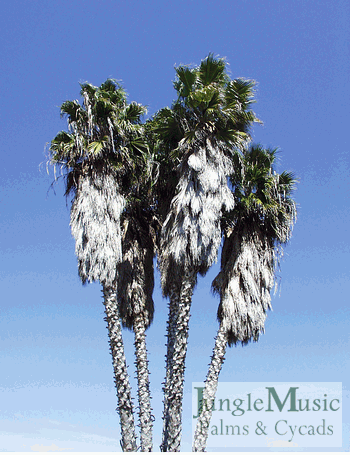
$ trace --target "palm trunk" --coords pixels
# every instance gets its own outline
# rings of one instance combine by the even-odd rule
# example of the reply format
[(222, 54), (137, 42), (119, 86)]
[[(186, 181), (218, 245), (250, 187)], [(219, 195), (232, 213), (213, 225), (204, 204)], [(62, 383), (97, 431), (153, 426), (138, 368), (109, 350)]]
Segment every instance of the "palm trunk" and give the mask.
[(208, 436), (209, 426), (212, 414), (212, 407), (217, 389), (218, 383), (218, 379), (223, 363), (227, 345), (227, 332), (222, 323), (221, 322), (215, 342), (215, 345), (211, 359), (203, 393), (203, 400), (201, 412), (197, 422), (192, 451), (195, 452), (204, 452), (205, 450)]
[[(177, 297), (178, 304), (177, 309), (174, 305), (176, 301), (170, 304), (170, 310), (168, 326), (168, 342), (167, 365), (167, 371), (165, 388), (164, 411), (164, 419), (163, 438), (161, 446), (161, 451), (165, 452), (167, 451), (176, 452), (180, 451), (182, 427), (182, 408), (185, 362), (187, 350), (187, 345), (191, 300), (195, 283), (195, 278), (193, 274), (189, 274), (184, 277), (179, 296)], [(175, 327), (172, 322), (172, 319), (176, 321)]]
[(163, 420), (163, 439), (161, 447), (161, 451), (166, 451), (168, 440), (169, 411), (169, 394), (170, 380), (172, 372), (172, 361), (174, 349), (177, 323), (177, 316), (179, 293), (177, 287), (173, 285), (170, 291), (169, 315), (167, 323), (167, 344), (166, 367), (166, 376), (163, 390), (164, 394), (164, 398), (163, 403), (164, 403)]
[(141, 452), (151, 452), (153, 444), (152, 441), (152, 431), (153, 425), (152, 421), (149, 382), (149, 375), (147, 355), (145, 329), (144, 321), (140, 314), (135, 317), (134, 323), (135, 343), (134, 341), (136, 360), (138, 387), (139, 412), (141, 448)]
[(112, 358), (114, 372), (115, 384), (117, 390), (118, 404), (118, 412), (120, 417), (121, 431), (121, 447), (124, 452), (131, 452), (137, 450), (136, 438), (131, 391), (127, 369), (121, 330), (118, 307), (116, 303), (116, 293), (115, 289), (111, 287), (103, 286), (103, 291), (105, 310), (106, 315), (105, 320), (108, 325), (109, 341)]

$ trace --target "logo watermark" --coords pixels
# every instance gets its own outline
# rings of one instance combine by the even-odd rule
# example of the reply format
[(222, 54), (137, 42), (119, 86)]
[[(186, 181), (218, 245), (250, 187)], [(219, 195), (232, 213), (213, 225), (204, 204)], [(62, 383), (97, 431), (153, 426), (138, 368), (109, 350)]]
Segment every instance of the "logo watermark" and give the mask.
[[(212, 416), (210, 422), (202, 422), (200, 431), (208, 433), (207, 447), (342, 447), (342, 383), (315, 382), (311, 383), (278, 383), (237, 383), (219, 382), (216, 397), (212, 405)], [(192, 396), (193, 434), (196, 427), (198, 418), (202, 411), (203, 405), (207, 410), (209, 405), (203, 398), (204, 383), (192, 383)]]

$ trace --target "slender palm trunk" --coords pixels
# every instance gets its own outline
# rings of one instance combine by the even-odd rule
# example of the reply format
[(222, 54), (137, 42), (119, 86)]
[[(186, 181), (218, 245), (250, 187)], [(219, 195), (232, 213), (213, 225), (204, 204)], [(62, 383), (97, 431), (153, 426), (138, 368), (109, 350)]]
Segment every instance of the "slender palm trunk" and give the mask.
[(169, 411), (169, 394), (170, 380), (172, 372), (172, 361), (174, 349), (177, 323), (177, 315), (179, 294), (177, 286), (173, 285), (170, 291), (169, 314), (167, 325), (167, 343), (166, 366), (166, 374), (163, 392), (164, 399), (163, 400), (164, 405), (163, 418), (163, 439), (161, 447), (161, 451), (166, 451), (168, 440)]
[[(183, 389), (185, 365), (190, 314), (191, 300), (195, 284), (195, 278), (194, 274), (187, 274), (184, 278), (178, 298), (173, 300), (170, 305), (170, 310), (168, 326), (168, 338), (167, 371), (165, 387), (164, 412), (164, 419), (163, 438), (161, 446), (161, 451), (165, 452), (167, 451), (176, 452), (180, 451), (182, 427), (182, 411)], [(172, 322), (175, 316), (176, 325), (174, 326)], [(175, 307), (176, 299), (179, 304)]]
[(137, 360), (135, 364), (137, 368), (138, 392), (140, 429), (141, 449), (142, 452), (151, 452), (153, 447), (152, 438), (152, 431), (153, 425), (152, 421), (150, 397), (149, 380), (149, 373), (147, 355), (145, 329), (144, 320), (140, 314), (135, 317), (134, 323), (135, 341), (134, 343), (135, 347), (135, 355)]
[(131, 452), (137, 450), (136, 438), (131, 391), (124, 350), (118, 307), (116, 301), (116, 293), (115, 289), (111, 287), (103, 286), (103, 291), (105, 310), (106, 315), (105, 320), (108, 325), (109, 341), (112, 358), (114, 372), (115, 384), (117, 390), (118, 404), (118, 410), (120, 418), (121, 430), (121, 444), (123, 452)]
[(227, 345), (227, 332), (222, 323), (221, 322), (215, 342), (215, 345), (211, 359), (203, 393), (203, 400), (201, 412), (197, 422), (192, 451), (195, 452), (204, 452), (205, 450), (208, 436), (209, 426), (212, 414), (212, 407), (217, 389), (218, 383), (218, 379), (223, 363)]

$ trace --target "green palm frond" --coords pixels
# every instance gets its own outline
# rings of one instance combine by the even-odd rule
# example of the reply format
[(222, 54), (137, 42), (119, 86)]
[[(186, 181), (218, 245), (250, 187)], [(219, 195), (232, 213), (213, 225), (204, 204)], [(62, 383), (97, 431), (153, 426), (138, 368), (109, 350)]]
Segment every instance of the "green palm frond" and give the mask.
[(95, 157), (99, 156), (104, 149), (108, 148), (109, 144), (109, 136), (105, 136), (99, 140), (90, 143), (87, 148), (88, 154)]
[(260, 145), (255, 145), (243, 152), (242, 160), (236, 159), (235, 173), (230, 177), (235, 197), (236, 205), (231, 214), (231, 219), (236, 226), (248, 223), (257, 223), (271, 238), (275, 242), (282, 244), (286, 243), (290, 237), (292, 228), (296, 218), (296, 208), (292, 195), (297, 180), (291, 172), (276, 173), (274, 166), (277, 155), (279, 149), (265, 149)]
[(140, 123), (140, 120), (141, 116), (147, 113), (147, 111), (146, 107), (140, 104), (133, 102), (126, 107), (125, 112), (125, 117), (129, 122), (136, 123)]
[(254, 112), (249, 109), (251, 104), (254, 100), (254, 81), (239, 79), (231, 81), (226, 71), (226, 63), (224, 59), (215, 57), (210, 53), (198, 67), (192, 68), (182, 65), (175, 69), (177, 78), (174, 84), (178, 97), (171, 107), (161, 110), (157, 115), (157, 133), (165, 148), (185, 152), (188, 146), (205, 142), (209, 138), (216, 138), (230, 157), (229, 147), (242, 150), (250, 140), (249, 130), (251, 125), (258, 120)]
[(279, 190), (280, 194), (283, 190), (283, 194), (286, 196), (289, 196), (295, 188), (295, 186), (297, 182), (297, 180), (295, 176), (292, 172), (287, 172), (285, 171), (280, 174), (276, 177), (277, 183)]
[[(81, 89), (80, 93), (83, 99), (81, 105), (78, 100), (64, 102), (61, 107), (61, 116), (67, 116), (69, 132), (61, 132), (52, 140), (50, 148), (52, 164), (61, 164), (68, 174), (72, 172), (75, 180), (79, 178), (83, 169), (97, 169), (104, 172), (109, 169), (120, 176), (121, 182), (128, 169), (134, 169), (141, 164), (140, 158), (147, 148), (145, 142), (143, 129), (141, 125), (141, 117), (146, 111), (145, 107), (135, 102), (128, 104), (126, 98), (126, 93), (120, 84), (112, 79), (108, 79), (98, 87), (86, 82), (80, 84)], [(69, 185), (74, 189), (75, 185)]]
[(112, 79), (107, 79), (99, 88), (99, 89), (96, 93), (96, 99), (103, 99), (107, 100), (115, 106), (118, 106), (118, 108), (122, 108), (126, 103), (126, 98), (127, 94), (121, 85), (116, 80)]
[(135, 139), (130, 141), (130, 144), (133, 149), (134, 150), (143, 154), (144, 153), (147, 151), (148, 147), (147, 142), (142, 138), (137, 138)]
[(188, 102), (189, 106), (194, 109), (198, 109), (203, 112), (203, 116), (206, 116), (208, 114), (208, 110), (215, 112), (220, 108), (221, 99), (219, 90), (212, 86), (207, 86), (190, 93), (188, 97)]
[(236, 105), (240, 105), (244, 108), (250, 107), (250, 104), (255, 102), (254, 97), (254, 93), (255, 81), (242, 79), (240, 78), (231, 81), (227, 84), (226, 101), (229, 106)]
[(59, 152), (62, 148), (64, 151), (64, 149), (72, 147), (72, 144), (74, 144), (74, 135), (65, 131), (60, 131), (51, 142), (51, 150)]
[(95, 101), (94, 106), (94, 112), (96, 119), (97, 123), (99, 121), (106, 121), (108, 117), (112, 118), (114, 115), (115, 109), (115, 105), (108, 100), (104, 98), (99, 98)]
[(228, 149), (228, 153), (231, 157), (235, 150), (236, 149), (240, 150), (250, 139), (250, 135), (243, 131), (238, 131), (234, 129), (218, 128), (216, 132), (216, 136), (218, 140), (226, 144), (231, 146), (232, 148)]
[(196, 130), (190, 130), (184, 134), (184, 136), (179, 143), (180, 148), (185, 149), (186, 149), (186, 144), (190, 144), (195, 142), (197, 138), (198, 137), (196, 133), (197, 133)]
[(114, 93), (118, 93), (121, 98), (119, 99), (123, 99), (126, 97), (126, 93), (122, 86), (117, 82), (117, 80), (110, 78), (108, 78), (99, 88), (99, 92), (103, 93), (105, 92), (109, 94), (110, 95)]
[(67, 169), (73, 167), (78, 164), (81, 160), (83, 155), (84, 145), (84, 140), (82, 136), (78, 136), (73, 133), (69, 133), (62, 131), (56, 135), (56, 136), (51, 142), (50, 146), (51, 154), (51, 158), (50, 163), (54, 165), (58, 164), (62, 166)]
[(87, 82), (84, 83), (80, 83), (81, 89), (80, 93), (82, 97), (87, 96), (91, 99), (94, 98), (95, 94), (98, 89), (99, 88)]
[(175, 69), (177, 74), (178, 80), (174, 82), (174, 87), (178, 93), (179, 97), (186, 98), (191, 92), (197, 80), (197, 76), (196, 72), (192, 69), (186, 66), (180, 66)]
[(167, 144), (171, 144), (175, 149), (183, 136), (183, 132), (182, 125), (177, 114), (174, 109), (171, 109), (167, 107), (160, 110), (154, 117), (152, 123), (152, 130), (163, 143), (163, 147)]
[(198, 77), (200, 81), (204, 86), (208, 86), (213, 83), (219, 84), (223, 83), (227, 80), (226, 69), (226, 63), (224, 59), (220, 58), (214, 58), (213, 53), (210, 53), (206, 59), (202, 60), (198, 73)]
[(75, 122), (79, 121), (84, 114), (78, 100), (73, 100), (75, 101), (65, 101), (61, 106), (61, 116), (67, 116), (68, 118), (69, 123)]

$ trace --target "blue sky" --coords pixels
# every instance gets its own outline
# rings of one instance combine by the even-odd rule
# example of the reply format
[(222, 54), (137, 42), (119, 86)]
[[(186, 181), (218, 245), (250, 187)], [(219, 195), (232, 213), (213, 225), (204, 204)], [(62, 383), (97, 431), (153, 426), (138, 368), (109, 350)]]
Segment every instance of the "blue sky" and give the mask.
[[(2, 164), (0, 170), (1, 255), (0, 382), (0, 451), (23, 451), (64, 449), (68, 451), (119, 451), (119, 425), (100, 286), (95, 284), (84, 287), (80, 284), (69, 226), (69, 207), (64, 200), (62, 183), (55, 184), (55, 192), (49, 189), (54, 177), (45, 170), (45, 145), (67, 124), (59, 117), (59, 106), (65, 100), (79, 98), (79, 82), (88, 81), (97, 86), (109, 77), (122, 80), (131, 100), (147, 105), (150, 115), (173, 101), (174, 65), (198, 63), (210, 52), (228, 59), (232, 77), (252, 78), (258, 82), (255, 111), (265, 124), (254, 128), (254, 141), (281, 149), (279, 170), (292, 170), (300, 180), (295, 196), (298, 203), (298, 221), (282, 262), (280, 290), (272, 301), (274, 311), (269, 313), (265, 333), (256, 344), (228, 349), (220, 380), (225, 381), (258, 381), (343, 382), (343, 447), (337, 450), (349, 450), (349, 324), (350, 320), (349, 287), (349, 136), (346, 130), (350, 89), (349, 78), (350, 6), (348, 1), (296, 0), (210, 0), (145, 1), (13, 0), (3, 4), (0, 18), (1, 86), (1, 146)], [(216, 314), (218, 302), (210, 293), (210, 285), (218, 270), (216, 265), (198, 284), (193, 300), (186, 374), (184, 409), (183, 450), (191, 449), (191, 383), (204, 380), (217, 329)], [(157, 278), (155, 293), (156, 316), (148, 336), (155, 428), (155, 450), (159, 447), (161, 431), (161, 385), (164, 375), (166, 301), (162, 299)], [(124, 335), (134, 394), (136, 389), (134, 380), (132, 334), (126, 331)]]

